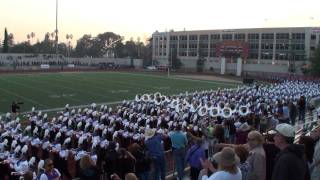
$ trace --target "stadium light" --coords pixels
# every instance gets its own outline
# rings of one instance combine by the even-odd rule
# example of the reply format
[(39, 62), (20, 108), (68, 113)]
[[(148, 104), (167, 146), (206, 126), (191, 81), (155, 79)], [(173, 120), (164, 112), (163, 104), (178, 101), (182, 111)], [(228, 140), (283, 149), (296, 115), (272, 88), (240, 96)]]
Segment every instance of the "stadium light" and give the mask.
[[(58, 61), (58, 0), (56, 0), (56, 22), (55, 37), (55, 43), (56, 47), (55, 51), (57, 63)], [(63, 68), (63, 63), (62, 65), (62, 70)]]

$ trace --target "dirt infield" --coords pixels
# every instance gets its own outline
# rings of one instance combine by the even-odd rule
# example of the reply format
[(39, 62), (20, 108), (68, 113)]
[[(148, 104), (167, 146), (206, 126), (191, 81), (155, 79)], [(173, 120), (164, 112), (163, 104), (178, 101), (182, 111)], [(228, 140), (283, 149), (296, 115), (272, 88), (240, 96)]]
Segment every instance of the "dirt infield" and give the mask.
[(174, 77), (179, 78), (184, 78), (188, 79), (201, 80), (216, 81), (220, 82), (237, 83), (242, 84), (242, 81), (228, 78), (220, 77), (212, 75), (174, 75)]

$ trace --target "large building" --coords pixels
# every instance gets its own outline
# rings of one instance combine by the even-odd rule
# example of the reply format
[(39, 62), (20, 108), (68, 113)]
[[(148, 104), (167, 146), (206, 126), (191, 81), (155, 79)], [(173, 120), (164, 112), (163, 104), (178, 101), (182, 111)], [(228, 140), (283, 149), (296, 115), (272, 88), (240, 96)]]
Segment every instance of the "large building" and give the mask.
[(181, 61), (185, 69), (195, 69), (198, 58), (205, 59), (205, 70), (211, 70), (219, 72), (221, 67), (221, 58), (225, 58), (226, 64), (226, 72), (235, 73), (237, 57), (242, 59), (242, 72), (258, 72), (262, 71), (269, 72), (287, 72), (290, 68), (295, 70), (296, 72), (300, 72), (300, 67), (308, 63), (309, 58), (312, 57), (315, 50), (319, 45), (320, 37), (320, 27), (292, 27), (288, 28), (267, 28), (235, 29), (206, 30), (192, 31), (180, 31), (158, 32), (153, 33), (152, 38), (152, 44), (153, 50), (152, 54), (153, 60), (161, 65), (169, 65), (172, 56), (177, 56)]

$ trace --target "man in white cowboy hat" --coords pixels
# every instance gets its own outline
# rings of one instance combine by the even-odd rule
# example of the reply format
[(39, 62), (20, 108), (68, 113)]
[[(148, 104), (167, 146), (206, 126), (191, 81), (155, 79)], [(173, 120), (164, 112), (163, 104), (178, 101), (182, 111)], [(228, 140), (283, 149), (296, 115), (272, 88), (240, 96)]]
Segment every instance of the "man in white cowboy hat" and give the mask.
[(164, 151), (163, 142), (164, 136), (160, 134), (156, 134), (156, 129), (147, 128), (145, 131), (145, 140), (146, 138), (145, 144), (147, 152), (152, 159), (154, 165), (155, 171), (153, 174), (154, 174), (154, 180), (159, 180), (161, 177), (161, 180), (165, 180), (165, 164)]
[(295, 135), (295, 128), (291, 125), (283, 123), (276, 126), (276, 134), (274, 138), (275, 144), (280, 150), (280, 152), (276, 158), (276, 163), (273, 170), (272, 176), (272, 180), (303, 180), (309, 176), (309, 172), (308, 168), (307, 163), (304, 157), (304, 145), (299, 145), (293, 144)]

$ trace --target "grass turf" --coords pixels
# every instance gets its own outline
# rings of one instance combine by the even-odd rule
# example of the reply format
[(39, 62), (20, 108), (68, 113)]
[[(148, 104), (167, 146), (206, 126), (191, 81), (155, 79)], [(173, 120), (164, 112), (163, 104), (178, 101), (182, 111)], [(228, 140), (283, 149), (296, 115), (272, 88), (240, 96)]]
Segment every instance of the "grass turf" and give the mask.
[(163, 75), (159, 75), (139, 73), (111, 72), (80, 72), (78, 73), (54, 73), (32, 74), (8, 75), (4, 75), (0, 76), (0, 114), (10, 111), (10, 106), (13, 100), (25, 103), (21, 107), (21, 112), (30, 111), (33, 106), (38, 110), (64, 107), (67, 103), (71, 106), (82, 105), (89, 104), (93, 102), (99, 103), (121, 101), (125, 99), (129, 100), (133, 99), (136, 94), (152, 93), (159, 92), (166, 95), (176, 94), (187, 91), (189, 92), (222, 88), (233, 88), (238, 84), (198, 80), (171, 78)]

